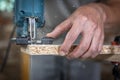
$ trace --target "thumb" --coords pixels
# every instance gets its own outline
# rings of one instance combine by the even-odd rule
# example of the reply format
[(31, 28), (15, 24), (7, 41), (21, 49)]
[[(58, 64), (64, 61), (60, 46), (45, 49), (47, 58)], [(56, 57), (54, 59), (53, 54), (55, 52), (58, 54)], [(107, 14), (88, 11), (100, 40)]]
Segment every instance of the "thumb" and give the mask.
[(71, 24), (70, 20), (66, 20), (60, 24), (51, 32), (46, 35), (48, 37), (56, 38), (57, 37), (66, 31), (71, 28), (72, 24)]

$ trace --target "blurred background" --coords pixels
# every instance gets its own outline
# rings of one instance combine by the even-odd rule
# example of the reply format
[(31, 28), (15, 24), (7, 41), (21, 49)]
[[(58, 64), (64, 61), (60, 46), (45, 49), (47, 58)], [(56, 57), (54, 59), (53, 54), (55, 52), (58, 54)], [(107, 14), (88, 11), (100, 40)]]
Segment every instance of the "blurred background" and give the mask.
[[(15, 0), (0, 0), (0, 68), (5, 57), (6, 51), (8, 48), (9, 39), (13, 29), (14, 25), (13, 19), (14, 17), (13, 11), (14, 5), (13, 7), (14, 3)], [(13, 43), (10, 48), (10, 53), (8, 57), (7, 64), (5, 67), (4, 71), (2, 72), (0, 72), (0, 80), (21, 80), (21, 67), (19, 67), (23, 65), (20, 65), (21, 60), (20, 51), (20, 46), (16, 45)], [(101, 72), (101, 80), (113, 80), (112, 71), (113, 65), (111, 63), (107, 62), (100, 62), (101, 66), (102, 66), (101, 69), (102, 67)]]
[[(5, 57), (6, 51), (8, 48), (8, 44), (11, 33), (13, 29), (14, 24), (13, 23), (13, 15), (14, 17), (13, 12), (13, 5), (15, 0), (0, 0), (0, 68)], [(14, 45), (16, 44), (12, 44), (10, 51), (10, 53), (9, 57), (7, 61), (7, 66), (6, 64), (5, 68), (3, 72), (0, 72), (0, 80), (20, 80), (20, 54), (19, 56), (20, 50), (19, 52), (20, 48), (21, 47)]]

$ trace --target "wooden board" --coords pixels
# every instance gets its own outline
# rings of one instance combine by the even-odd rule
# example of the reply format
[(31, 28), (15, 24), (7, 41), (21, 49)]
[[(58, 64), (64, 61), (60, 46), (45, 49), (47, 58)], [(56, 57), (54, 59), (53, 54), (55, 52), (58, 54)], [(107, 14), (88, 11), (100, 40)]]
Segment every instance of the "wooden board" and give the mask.
[(21, 56), (21, 80), (31, 80), (29, 79), (30, 67), (30, 55), (26, 54), (27, 53), (22, 53)]
[[(27, 54), (32, 55), (60, 55), (61, 56), (59, 53), (59, 51), (60, 45), (28, 45), (27, 48), (22, 48), (21, 51)], [(115, 61), (119, 61), (120, 63), (120, 46), (114, 46), (108, 45), (104, 45), (102, 50), (99, 56), (94, 59), (96, 59), (100, 60)], [(73, 50), (76, 46), (72, 46), (68, 54)]]

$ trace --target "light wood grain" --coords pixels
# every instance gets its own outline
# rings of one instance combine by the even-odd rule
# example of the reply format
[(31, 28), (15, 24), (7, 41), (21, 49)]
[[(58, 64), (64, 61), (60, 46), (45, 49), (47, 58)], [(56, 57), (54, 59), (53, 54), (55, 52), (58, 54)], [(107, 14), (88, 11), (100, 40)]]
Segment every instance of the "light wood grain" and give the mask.
[[(57, 55), (62, 56), (64, 55), (60, 55), (59, 52), (60, 45), (29, 45), (25, 48), (22, 48), (21, 51), (27, 54), (32, 55)], [(98, 55), (95, 59), (101, 60), (114, 61), (119, 61), (120, 63), (120, 46), (105, 45), (104, 45), (102, 50), (99, 56)], [(68, 54), (72, 51), (73, 51), (73, 49), (77, 46), (74, 46), (76, 45), (72, 46)]]
[[(26, 49), (25, 50), (29, 53), (27, 54), (34, 55), (60, 55), (59, 52), (60, 45), (28, 45)], [(120, 46), (114, 46), (108, 45), (104, 45), (102, 50), (100, 54), (120, 54)], [(73, 49), (77, 46), (72, 46), (68, 54), (72, 51), (73, 51)]]

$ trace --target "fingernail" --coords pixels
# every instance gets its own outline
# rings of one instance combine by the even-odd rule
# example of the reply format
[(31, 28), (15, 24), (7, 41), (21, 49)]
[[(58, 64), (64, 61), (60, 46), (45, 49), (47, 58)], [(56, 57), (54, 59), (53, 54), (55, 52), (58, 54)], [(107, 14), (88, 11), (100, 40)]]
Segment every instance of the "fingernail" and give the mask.
[(66, 54), (64, 51), (60, 51), (60, 54), (61, 56), (65, 56)]
[(51, 33), (47, 33), (46, 36), (49, 36), (50, 34)]

